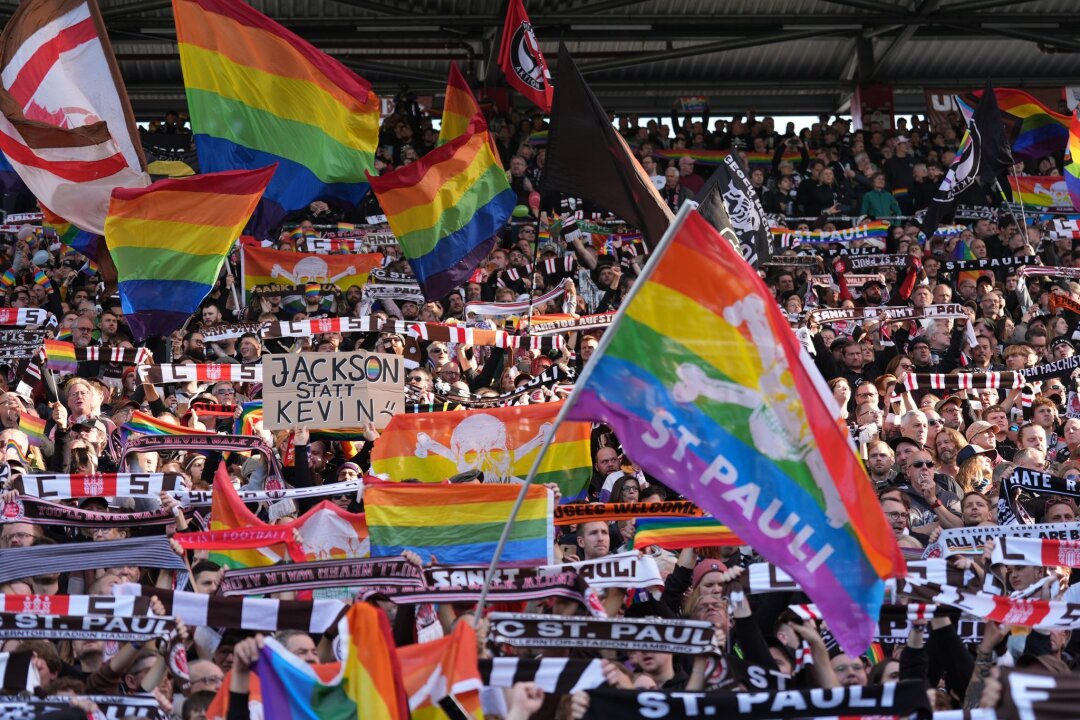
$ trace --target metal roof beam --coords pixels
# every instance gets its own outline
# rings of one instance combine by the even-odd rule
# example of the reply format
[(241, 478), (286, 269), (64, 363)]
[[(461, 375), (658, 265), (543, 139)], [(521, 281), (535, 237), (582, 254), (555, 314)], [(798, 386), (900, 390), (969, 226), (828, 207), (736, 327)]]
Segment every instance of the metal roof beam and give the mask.
[(590, 2), (577, 6), (571, 6), (563, 12), (573, 15), (584, 15), (608, 11), (618, 9), (629, 6), (639, 4), (646, 0), (598, 0), (595, 2)]

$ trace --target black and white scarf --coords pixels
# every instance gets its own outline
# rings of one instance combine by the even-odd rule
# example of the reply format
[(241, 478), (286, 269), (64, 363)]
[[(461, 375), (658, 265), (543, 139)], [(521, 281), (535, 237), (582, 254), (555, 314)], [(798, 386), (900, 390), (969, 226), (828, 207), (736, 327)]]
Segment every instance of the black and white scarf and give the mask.
[[(283, 500), (309, 499), (359, 493), (363, 486), (362, 480), (357, 480), (332, 483), (317, 486), (298, 488), (286, 488), (275, 490), (240, 490), (236, 493), (242, 502), (247, 503), (273, 502)], [(186, 507), (208, 507), (212, 505), (213, 491), (177, 491), (172, 495)]]
[[(177, 517), (171, 512), (163, 510), (117, 513), (88, 510), (43, 500), (23, 494), (9, 502), (0, 501), (0, 523), (28, 522), (39, 525), (59, 525), (73, 528), (144, 527), (174, 525)], [(186, 509), (185, 515), (191, 516), (192, 510)]]
[(113, 592), (118, 595), (155, 596), (161, 600), (168, 614), (181, 619), (188, 625), (270, 632), (285, 630), (300, 630), (311, 633), (322, 633), (336, 622), (348, 607), (338, 600), (299, 601), (240, 597), (213, 596), (193, 592), (168, 590), (129, 583), (114, 585)]
[(498, 317), (526, 314), (530, 307), (535, 307), (562, 297), (566, 290), (560, 285), (545, 293), (529, 300), (506, 302), (492, 302), (488, 303), (482, 302), (471, 302), (466, 304), (466, 314), (475, 314), (483, 316)]
[(1036, 255), (1030, 256), (1008, 256), (1001, 258), (990, 258), (967, 260), (942, 260), (940, 269), (944, 272), (952, 272), (982, 270), (992, 270), (1041, 264), (1041, 259)]
[(400, 557), (367, 559), (341, 559), (226, 570), (218, 592), (225, 596), (250, 595), (262, 595), (293, 590), (307, 590), (343, 587), (380, 591), (388, 587), (400, 587), (412, 589), (423, 589), (424, 583), (420, 569)]
[[(501, 407), (507, 405), (520, 398), (542, 388), (572, 383), (574, 375), (558, 365), (552, 365), (536, 376), (512, 390), (491, 396), (463, 398), (444, 394), (437, 392), (430, 392), (431, 401), (442, 403), (449, 403), (469, 408), (482, 408)], [(419, 402), (421, 393), (411, 386), (405, 386), (406, 400), (414, 403)], [(436, 410), (425, 410), (429, 412)], [(458, 408), (448, 408), (453, 410)], [(416, 412), (421, 410), (412, 410)]]
[(821, 325), (842, 321), (857, 321), (882, 318), (892, 321), (900, 321), (933, 319), (966, 318), (962, 305), (957, 303), (948, 303), (924, 306), (921, 310), (908, 306), (888, 306), (834, 309), (830, 308), (816, 309), (807, 313), (807, 319)]
[(208, 343), (233, 339), (237, 339), (247, 334), (252, 334), (259, 335), (264, 327), (264, 326), (270, 323), (255, 322), (249, 323), (219, 324), (207, 327), (200, 331), (204, 337), (204, 341)]
[(1080, 628), (1080, 604), (996, 595), (984, 592), (973, 592), (951, 586), (927, 582), (910, 576), (907, 583), (922, 591), (918, 593), (920, 599), (927, 599), (938, 605), (948, 605), (959, 609), (968, 615), (986, 620), (993, 620), (1002, 624), (1045, 629), (1068, 630)]
[(174, 553), (167, 538), (163, 535), (94, 542), (10, 548), (3, 551), (3, 561), (0, 565), (0, 582), (36, 576), (102, 568), (130, 566), (180, 570), (185, 569), (184, 561)]
[(990, 389), (1013, 389), (1022, 387), (1025, 383), (1024, 375), (1018, 372), (1004, 371), (996, 372), (947, 374), (943, 373), (905, 373), (897, 384), (896, 392), (901, 394), (905, 392), (922, 389), (937, 390)]
[(1002, 536), (997, 539), (991, 557), (991, 564), (1003, 563), (1010, 565), (1045, 567), (1064, 567), (1075, 568), (1080, 567), (1080, 543), (1075, 541), (1035, 537), (1016, 537)]
[(60, 500), (81, 498), (108, 497), (158, 498), (162, 492), (173, 492), (183, 487), (184, 478), (179, 473), (104, 473), (42, 474), (22, 475), (14, 480), (14, 487), (23, 494), (43, 499)]
[(184, 365), (176, 364), (154, 365), (138, 365), (138, 374), (141, 382), (157, 385), (191, 382), (207, 383), (217, 382), (260, 383), (264, 380), (262, 364), (220, 363), (222, 364), (202, 364)]
[(715, 650), (713, 624), (703, 621), (687, 620), (600, 618), (519, 613), (491, 613), (490, 637), (493, 642), (528, 648), (577, 648), (631, 650), (688, 654), (700, 654)]
[(338, 333), (342, 334), (378, 332), (384, 327), (380, 319), (368, 316), (360, 318), (352, 317), (319, 318), (294, 321), (287, 321), (267, 322), (261, 326), (260, 334), (263, 339), (304, 337), (308, 338), (327, 333)]
[(1002, 699), (996, 714), (997, 720), (1072, 720), (1077, 717), (1077, 708), (1080, 704), (1080, 679), (1073, 674), (1063, 675), (1007, 669), (1002, 668)]
[(602, 661), (598, 659), (539, 658), (497, 657), (479, 660), (479, 670), (482, 683), (490, 687), (509, 688), (519, 682), (533, 682), (547, 693), (568, 694), (598, 687), (606, 683), (602, 670)]
[[(1080, 501), (1080, 489), (1077, 490), (1075, 481), (1055, 476), (1049, 473), (1034, 471), (1017, 467), (1010, 476), (1002, 477), (1000, 485), (999, 508), (1012, 513), (1021, 524), (1034, 524), (1028, 511), (1018, 500), (1018, 491), (1024, 490), (1037, 494), (1051, 494), (1065, 496)], [(999, 524), (1001, 520), (999, 511)]]
[(113, 615), (57, 615), (10, 613), (1, 612), (0, 617), (0, 640), (33, 638), (54, 640), (61, 639), (95, 639), (142, 643), (156, 640), (171, 641), (175, 637), (176, 625), (174, 618), (154, 615), (131, 616)]
[(870, 254), (866, 255), (848, 256), (846, 259), (846, 266), (848, 270), (859, 271), (874, 268), (887, 267), (906, 268), (910, 261), (910, 256), (898, 254), (883, 254), (879, 255)]
[(680, 720), (691, 718), (744, 718), (751, 719), (864, 716), (912, 716), (921, 720), (930, 720), (933, 715), (926, 692), (926, 683), (921, 680), (907, 680), (896, 683), (872, 686), (857, 686), (768, 692), (680, 692), (619, 690), (601, 687), (589, 691), (590, 701), (585, 720), (606, 720), (619, 717), (641, 717)]
[(58, 321), (56, 316), (46, 310), (39, 308), (25, 308), (3, 307), (0, 311), (0, 326), (11, 327), (28, 327), (32, 326), (43, 327), (50, 329), (58, 327)]
[(983, 553), (987, 540), (1005, 537), (1025, 537), (1062, 539), (1074, 542), (1080, 542), (1080, 524), (1070, 523), (1036, 524), (1022, 525), (1018, 524), (954, 528), (943, 530), (936, 542), (927, 548), (927, 558), (939, 557), (946, 558), (956, 555), (978, 555)]
[(363, 298), (370, 300), (381, 300), (410, 301), (420, 304), (424, 303), (426, 299), (421, 288), (417, 285), (392, 283), (390, 284), (370, 284), (365, 286), (363, 290)]
[[(168, 720), (168, 716), (153, 696), (140, 694), (136, 695), (78, 695), (80, 699), (86, 700), (96, 705), (102, 718), (147, 718), (153, 720)], [(43, 698), (19, 696), (0, 696), (0, 719), (5, 720), (36, 720), (40, 717), (72, 708), (70, 696), (51, 696)], [(95, 713), (92, 717), (96, 719), (100, 716)]]
[(539, 336), (578, 331), (587, 331), (609, 327), (614, 318), (615, 313), (601, 313), (603, 314), (588, 315), (570, 319), (529, 324), (526, 329), (530, 336)]
[(31, 692), (40, 685), (39, 675), (33, 663), (34, 652), (30, 651), (18, 651), (14, 652), (0, 652), (0, 689), (6, 692)]

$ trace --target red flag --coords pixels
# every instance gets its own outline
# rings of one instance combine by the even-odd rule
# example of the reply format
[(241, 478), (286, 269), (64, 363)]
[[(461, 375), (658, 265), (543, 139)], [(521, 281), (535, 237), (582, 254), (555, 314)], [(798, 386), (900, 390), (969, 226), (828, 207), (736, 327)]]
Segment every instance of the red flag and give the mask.
[(500, 65), (511, 85), (546, 113), (551, 111), (553, 92), (550, 73), (521, 0), (511, 0), (508, 9), (502, 33), (499, 56)]

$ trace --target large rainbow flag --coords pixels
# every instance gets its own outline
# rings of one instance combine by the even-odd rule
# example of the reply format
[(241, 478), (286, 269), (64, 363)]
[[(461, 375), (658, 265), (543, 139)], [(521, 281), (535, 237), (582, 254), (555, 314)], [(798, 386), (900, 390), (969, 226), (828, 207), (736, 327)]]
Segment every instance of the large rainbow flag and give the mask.
[[(561, 407), (562, 403), (543, 403), (532, 405), (462, 411), (400, 414), (394, 417), (376, 441), (371, 456), (373, 473), (388, 475), (392, 481), (415, 479), (429, 483), (444, 481), (456, 474), (473, 469), (483, 471), (487, 482), (507, 482), (525, 478)], [(590, 424), (568, 422), (560, 425), (537, 472), (535, 483), (557, 483), (565, 500), (577, 498), (586, 488), (592, 473), (590, 454)]]
[(264, 720), (306, 720), (310, 718), (341, 720), (348, 718), (368, 720), (409, 720), (409, 704), (389, 622), (384, 612), (370, 604), (357, 601), (338, 624), (339, 641), (347, 654), (336, 674), (326, 679), (326, 673), (308, 665), (271, 638), (267, 640), (254, 667), (259, 682)]
[[(426, 562), (434, 556), (440, 564), (486, 564), (490, 562), (496, 545), (519, 492), (517, 484), (450, 484), (442, 485), (383, 483), (365, 487), (364, 501), (373, 557), (400, 555), (405, 550), (413, 550)], [(502, 562), (529, 565), (551, 564), (554, 536), (552, 494), (543, 486), (531, 486), (516, 519), (501, 557)]]
[(1080, 108), (1074, 114), (1071, 124), (1067, 150), (1069, 157), (1064, 170), (1065, 179), (1074, 208), (1080, 211)]
[(367, 283), (371, 270), (381, 267), (383, 255), (378, 253), (366, 254), (319, 254), (282, 251), (241, 242), (242, 280), (247, 302), (251, 302), (251, 294), (258, 286), (275, 285), (285, 285), (294, 287), (296, 293), (303, 294), (307, 283), (332, 284), (344, 293), (352, 286), (363, 288)]
[[(1018, 89), (1006, 88), (995, 88), (994, 92), (1004, 121), (1008, 130), (1014, 160), (1036, 160), (1041, 157), (1058, 152), (1065, 146), (1069, 135), (1069, 116), (1052, 111), (1030, 95)], [(976, 97), (981, 96), (981, 92), (975, 93)]]
[(152, 335), (166, 335), (182, 325), (187, 317), (194, 313), (216, 283), (225, 258), (254, 210), (274, 171), (274, 166), (255, 170), (242, 170), (161, 180), (145, 188), (118, 188), (113, 190), (105, 225), (105, 240), (117, 269), (121, 300), (125, 317), (137, 341)]
[(374, 154), (378, 144), (379, 101), (367, 81), (284, 27), (239, 0), (173, 0), (173, 5), (181, 63), (200, 166), (203, 172), (259, 168), (279, 164), (252, 224), (260, 238), (289, 212), (304, 207), (316, 199), (330, 199), (346, 205), (357, 205), (367, 190), (364, 171), (374, 171)]
[(370, 183), (426, 298), (440, 299), (469, 277), (494, 246), (496, 233), (508, 220), (516, 200), (505, 173), (494, 156), (487, 131), (473, 131), (436, 148), (417, 161), (379, 177), (369, 177)]
[(838, 412), (823, 381), (801, 347), (767, 287), (729, 243), (696, 212), (684, 210), (667, 233), (569, 398), (569, 419), (607, 421), (643, 469), (693, 501), (796, 580), (820, 608), (845, 652), (860, 654), (874, 637), (886, 578), (905, 574), (905, 563), (850, 438), (836, 423)]

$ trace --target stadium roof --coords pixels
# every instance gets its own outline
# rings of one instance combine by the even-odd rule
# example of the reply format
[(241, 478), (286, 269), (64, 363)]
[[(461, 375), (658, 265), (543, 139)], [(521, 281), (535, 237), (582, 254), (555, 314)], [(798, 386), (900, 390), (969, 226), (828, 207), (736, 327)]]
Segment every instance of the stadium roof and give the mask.
[[(548, 60), (554, 66), (559, 41), (564, 40), (604, 104), (611, 110), (666, 113), (677, 95), (707, 95), (715, 114), (756, 109), (759, 113), (790, 114), (833, 112), (845, 109), (856, 82), (892, 82), (898, 112), (924, 111), (923, 87), (981, 86), (987, 77), (1010, 87), (1060, 86), (1080, 79), (1080, 17), (1072, 0), (532, 0), (526, 6)], [(498, 37), (506, 0), (251, 0), (251, 4), (359, 72), (385, 97), (405, 86), (421, 94), (439, 94), (443, 91), (449, 61), (457, 60), (470, 80), (496, 85), (504, 83), (497, 66)], [(185, 105), (170, 0), (99, 0), (137, 114), (142, 120)], [(12, 5), (3, 3), (0, 12), (11, 13)]]

